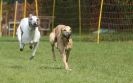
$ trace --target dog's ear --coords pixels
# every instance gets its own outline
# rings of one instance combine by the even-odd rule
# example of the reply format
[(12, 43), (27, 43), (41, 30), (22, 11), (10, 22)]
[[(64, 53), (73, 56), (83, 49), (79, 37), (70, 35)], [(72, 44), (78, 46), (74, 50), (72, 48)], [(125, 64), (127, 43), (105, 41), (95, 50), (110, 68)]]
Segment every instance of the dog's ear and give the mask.
[(38, 25), (40, 25), (40, 19), (38, 17), (37, 20)]
[(71, 32), (71, 27), (69, 26), (65, 26), (66, 30), (66, 31)]
[(33, 15), (31, 14), (29, 14), (29, 19), (31, 19)]
[(63, 26), (61, 29), (61, 31), (65, 31), (66, 29), (65, 28), (67, 27)]

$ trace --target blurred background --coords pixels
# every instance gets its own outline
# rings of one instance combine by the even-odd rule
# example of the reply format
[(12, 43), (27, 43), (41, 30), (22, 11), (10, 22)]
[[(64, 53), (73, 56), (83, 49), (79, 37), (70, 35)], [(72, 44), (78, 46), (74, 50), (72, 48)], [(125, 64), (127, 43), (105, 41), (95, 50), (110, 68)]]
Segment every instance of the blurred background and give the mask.
[[(75, 40), (90, 41), (96, 42), (97, 40), (102, 41), (129, 41), (133, 40), (133, 0), (103, 0), (103, 4), (102, 5), (102, 0), (1, 0), (1, 5), (2, 11), (1, 18), (1, 32), (3, 37), (11, 36), (13, 35), (15, 15), (15, 7), (17, 7), (16, 14), (16, 22), (15, 20), (16, 29), (21, 19), (31, 13), (39, 16), (41, 23), (40, 27), (41, 35), (44, 36), (48, 36), (50, 31), (56, 26), (59, 24), (63, 24), (71, 26)], [(101, 21), (99, 18), (101, 13)], [(18, 2), (16, 6), (16, 1)], [(99, 23), (101, 25), (98, 27)], [(24, 12), (26, 12), (25, 14), (24, 16)], [(98, 36), (99, 34), (99, 38), (98, 40)]]

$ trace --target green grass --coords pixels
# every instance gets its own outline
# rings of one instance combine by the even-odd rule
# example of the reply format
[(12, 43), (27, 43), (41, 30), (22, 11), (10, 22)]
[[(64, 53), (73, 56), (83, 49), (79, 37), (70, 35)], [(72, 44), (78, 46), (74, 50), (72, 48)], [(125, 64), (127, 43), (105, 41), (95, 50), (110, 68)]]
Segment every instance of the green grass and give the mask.
[(50, 45), (48, 41), (48, 39), (42, 39), (40, 43), (39, 48), (37, 51), (36, 56), (33, 60), (30, 61), (29, 58), (31, 54), (31, 50), (26, 46), (23, 52), (19, 51), (18, 43), (16, 39), (8, 38), (1, 38), (0, 41), (0, 83), (133, 83), (133, 42), (101, 42), (99, 45), (94, 42), (82, 42), (74, 41), (74, 46), (71, 53), (70, 58), (70, 64), (69, 62), (71, 69), (73, 70), (68, 72), (64, 70), (64, 67), (60, 56), (58, 52), (56, 52), (57, 56), (57, 60), (55, 63), (52, 59), (52, 55)]
[[(133, 33), (132, 35), (133, 32), (132, 32), (126, 31), (128, 32), (121, 32), (107, 33), (102, 33), (98, 36), (100, 36), (99, 39), (101, 41), (128, 41), (133, 40)], [(82, 40), (82, 41), (95, 42), (97, 41), (97, 35), (98, 37), (97, 33), (87, 32), (88, 33), (82, 32), (80, 37), (78, 33), (74, 34), (73, 35), (75, 40), (77, 41)]]

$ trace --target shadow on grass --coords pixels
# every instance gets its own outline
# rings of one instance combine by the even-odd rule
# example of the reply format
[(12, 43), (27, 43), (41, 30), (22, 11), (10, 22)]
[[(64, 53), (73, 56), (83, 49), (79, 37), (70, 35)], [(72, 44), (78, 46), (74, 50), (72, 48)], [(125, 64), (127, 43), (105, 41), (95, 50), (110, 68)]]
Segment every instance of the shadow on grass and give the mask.
[(11, 66), (10, 67), (10, 68), (15, 69), (22, 69), (23, 67), (19, 65), (13, 65)]
[(59, 70), (63, 69), (63, 67), (59, 67), (49, 66), (40, 66), (39, 69), (55, 69)]

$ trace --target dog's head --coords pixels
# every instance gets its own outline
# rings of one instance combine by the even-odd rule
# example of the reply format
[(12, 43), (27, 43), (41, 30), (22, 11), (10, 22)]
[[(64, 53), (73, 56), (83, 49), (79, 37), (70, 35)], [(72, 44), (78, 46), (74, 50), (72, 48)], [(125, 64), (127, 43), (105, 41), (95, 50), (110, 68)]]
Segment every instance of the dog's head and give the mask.
[(29, 14), (28, 20), (29, 22), (29, 26), (33, 29), (34, 29), (39, 26), (40, 22), (39, 23), (39, 18), (36, 16), (31, 15), (33, 14)]
[(71, 32), (71, 27), (70, 26), (66, 26), (62, 28), (61, 31), (61, 32), (63, 36), (64, 37), (68, 39), (70, 38), (72, 31)]

